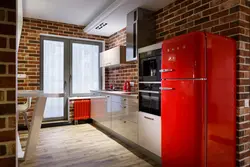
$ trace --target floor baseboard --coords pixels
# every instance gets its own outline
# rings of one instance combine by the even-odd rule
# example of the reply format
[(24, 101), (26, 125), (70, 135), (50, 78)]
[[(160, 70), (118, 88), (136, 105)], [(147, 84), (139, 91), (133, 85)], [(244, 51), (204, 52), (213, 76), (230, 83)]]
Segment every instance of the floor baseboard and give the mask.
[[(53, 122), (44, 122), (41, 127), (42, 128), (46, 128), (53, 127), (62, 126), (75, 125), (75, 122), (61, 121), (57, 121)], [(92, 123), (92, 119), (87, 119), (89, 120), (80, 120), (79, 119), (78, 124), (81, 124)], [(28, 130), (27, 126), (23, 125), (18, 125), (18, 131), (23, 131)]]

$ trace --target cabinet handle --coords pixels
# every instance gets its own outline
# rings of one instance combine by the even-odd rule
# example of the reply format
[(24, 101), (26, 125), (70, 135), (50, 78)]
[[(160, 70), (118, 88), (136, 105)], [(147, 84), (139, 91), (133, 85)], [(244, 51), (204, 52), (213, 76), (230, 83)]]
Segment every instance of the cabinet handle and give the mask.
[(127, 107), (122, 105), (120, 106), (125, 109)]
[(107, 95), (106, 97), (109, 98), (111, 96)]
[(123, 100), (125, 101), (128, 100), (124, 98)]
[(151, 118), (144, 116), (145, 119), (153, 120), (155, 119)]

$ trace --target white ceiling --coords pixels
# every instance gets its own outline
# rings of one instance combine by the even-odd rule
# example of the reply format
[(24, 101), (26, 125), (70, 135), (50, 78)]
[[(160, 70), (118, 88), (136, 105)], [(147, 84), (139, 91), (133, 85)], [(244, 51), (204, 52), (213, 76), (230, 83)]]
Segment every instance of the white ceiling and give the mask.
[[(127, 26), (126, 25), (127, 14), (135, 9), (139, 7), (147, 9), (154, 11), (156, 11), (164, 7), (168, 4), (174, 0), (118, 0), (112, 4), (111, 5), (111, 6), (115, 6), (116, 8), (110, 15), (109, 11), (111, 10), (105, 11), (94, 20), (84, 29), (87, 33), (96, 35), (109, 36), (122, 29)], [(101, 29), (96, 29), (97, 26), (103, 22), (108, 24), (107, 25)], [(119, 2), (119, 5), (116, 4)], [(114, 4), (115, 4), (117, 5), (113, 5)]]
[[(126, 26), (126, 17), (129, 12), (139, 7), (151, 10), (156, 11), (164, 7), (168, 4), (174, 0), (23, 0), (24, 17), (36, 18), (41, 19), (61, 22), (87, 26), (87, 33), (97, 35), (109, 36), (122, 29)], [(99, 30), (95, 29), (95, 27), (104, 22), (108, 23), (108, 25)]]
[(23, 3), (24, 17), (28, 17), (42, 19), (46, 20), (55, 21), (80, 25), (86, 25), (93, 19), (97, 16), (112, 3), (116, 0), (23, 0)]

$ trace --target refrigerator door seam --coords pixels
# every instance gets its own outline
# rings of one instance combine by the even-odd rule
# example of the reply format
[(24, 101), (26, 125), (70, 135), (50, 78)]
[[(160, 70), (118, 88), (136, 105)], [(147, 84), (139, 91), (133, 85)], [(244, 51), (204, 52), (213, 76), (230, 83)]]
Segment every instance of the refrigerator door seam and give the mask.
[(207, 80), (207, 78), (172, 78), (170, 79), (161, 79), (164, 80)]
[[(207, 152), (208, 148), (207, 150), (208, 144), (207, 145), (208, 139), (208, 124), (207, 126), (208, 120), (207, 121), (208, 117), (207, 119), (208, 112), (207, 114), (208, 111), (207, 106), (207, 81), (205, 84), (205, 88), (204, 92), (205, 90), (204, 94), (205, 93), (204, 97), (205, 95), (204, 100), (205, 102), (204, 107), (205, 105), (204, 109), (205, 107), (204, 116), (205, 117), (204, 120), (205, 122), (204, 123), (205, 139), (204, 137), (205, 143), (205, 148), (204, 152), (205, 150), (204, 157), (205, 155), (204, 159), (205, 157), (204, 161), (205, 161), (204, 163), (205, 167), (207, 167)], [(207, 39), (208, 41), (206, 32), (204, 32), (205, 42), (205, 48), (204, 50), (205, 54), (204, 52), (205, 60), (205, 75), (207, 78)]]

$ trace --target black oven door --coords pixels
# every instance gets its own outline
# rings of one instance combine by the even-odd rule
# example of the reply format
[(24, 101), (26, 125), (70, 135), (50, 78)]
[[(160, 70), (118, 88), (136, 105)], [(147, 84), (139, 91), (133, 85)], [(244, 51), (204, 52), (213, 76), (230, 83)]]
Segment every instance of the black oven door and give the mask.
[(139, 111), (144, 112), (155, 115), (161, 116), (161, 102), (160, 97), (161, 99), (161, 95), (160, 93), (156, 91), (152, 91), (140, 90), (139, 93)]
[(150, 93), (140, 92), (139, 93), (139, 111), (146, 112), (146, 113), (150, 113), (151, 107), (151, 98)]
[(161, 94), (157, 94), (151, 93), (151, 114), (152, 114), (156, 115), (161, 116)]
[(139, 81), (160, 81), (161, 79), (161, 74), (159, 71), (161, 68), (161, 50), (158, 50), (158, 51), (147, 53), (143, 53), (140, 55), (139, 62)]

